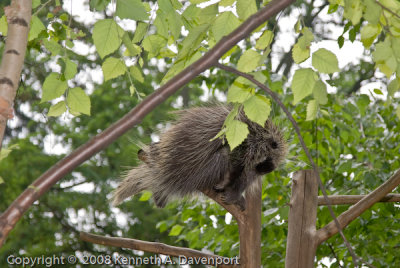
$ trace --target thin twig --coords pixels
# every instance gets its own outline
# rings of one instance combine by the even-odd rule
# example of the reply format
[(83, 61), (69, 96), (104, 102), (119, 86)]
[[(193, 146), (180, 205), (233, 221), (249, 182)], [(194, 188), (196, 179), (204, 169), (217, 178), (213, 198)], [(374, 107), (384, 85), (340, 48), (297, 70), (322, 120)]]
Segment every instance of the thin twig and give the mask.
[(40, 6), (35, 12), (34, 14), (33, 12), (34, 17), (36, 15), (46, 6), (52, 1), (54, 0), (48, 0), (48, 1)]
[(327, 244), (330, 249), (332, 253), (332, 254), (337, 261), (339, 267), (343, 268), (344, 267), (340, 264), (340, 260), (337, 255), (336, 252), (335, 252), (333, 247), (331, 243), (327, 243)]
[(251, 75), (244, 73), (233, 68), (216, 62), (215, 66), (226, 71), (230, 72), (243, 77), (255, 84), (262, 89), (269, 95), (274, 99), (274, 100), (281, 108), (285, 113), (287, 117), (291, 122), (295, 130), (300, 142), (302, 147), (310, 162), (317, 176), (319, 187), (325, 198), (327, 203), (328, 209), (334, 221), (345, 244), (353, 258), (353, 262), (355, 267), (359, 266), (357, 265), (359, 257), (355, 254), (350, 244), (344, 235), (341, 227), (333, 210), (324, 185), (323, 184), (319, 173), (318, 168), (313, 160), (309, 151), (303, 139), (299, 128), (297, 123), (291, 114), (279, 98), (273, 91), (263, 84), (258, 81)]
[[(228, 268), (233, 267), (238, 267), (239, 261), (239, 257), (230, 258), (206, 253), (188, 248), (177, 247), (168, 245), (163, 243), (143, 241), (141, 240), (125, 238), (113, 237), (107, 237), (88, 233), (84, 232), (80, 232), (80, 239), (88, 242), (102, 245), (133, 249), (134, 250), (139, 250), (159, 254), (167, 255), (177, 257), (182, 257), (193, 258), (193, 260), (204, 261), (199, 264), (206, 264), (215, 266), (220, 267)], [(219, 265), (212, 265), (217, 264)]]
[(375, 3), (382, 7), (382, 8), (398, 18), (400, 18), (400, 15), (396, 13), (387, 7), (383, 5), (383, 4), (378, 1), (375, 1)]

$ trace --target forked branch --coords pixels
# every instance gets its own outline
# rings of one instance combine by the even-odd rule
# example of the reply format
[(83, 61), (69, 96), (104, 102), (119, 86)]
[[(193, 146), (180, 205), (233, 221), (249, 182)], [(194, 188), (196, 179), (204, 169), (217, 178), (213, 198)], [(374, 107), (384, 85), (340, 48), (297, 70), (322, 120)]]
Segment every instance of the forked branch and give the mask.
[[(398, 170), (391, 178), (384, 183), (362, 199), (339, 216), (337, 218), (341, 228), (345, 227), (351, 222), (372, 206), (372, 205), (381, 200), (389, 193), (400, 184), (400, 170)], [(322, 228), (317, 231), (318, 245), (325, 241), (332, 236), (337, 233), (338, 233), (338, 229), (334, 222), (329, 222), (326, 226)]]

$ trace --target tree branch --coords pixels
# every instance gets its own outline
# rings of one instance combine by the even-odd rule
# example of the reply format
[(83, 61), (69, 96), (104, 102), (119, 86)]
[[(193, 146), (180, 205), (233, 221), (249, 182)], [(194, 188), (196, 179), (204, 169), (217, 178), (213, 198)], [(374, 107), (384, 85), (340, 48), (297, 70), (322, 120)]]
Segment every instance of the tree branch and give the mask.
[[(332, 205), (348, 205), (355, 204), (366, 196), (367, 195), (334, 195), (332, 196), (328, 196), (329, 200), (330, 200)], [(400, 194), (389, 194), (385, 196), (380, 200), (377, 202), (400, 202)], [(318, 205), (320, 206), (327, 205), (327, 203), (324, 197), (325, 196), (318, 196)]]
[[(337, 218), (341, 228), (346, 227), (349, 223), (355, 219), (374, 204), (379, 201), (383, 198), (396, 187), (400, 184), (400, 170), (398, 170), (391, 178), (384, 183), (369, 194), (365, 196), (358, 202), (353, 206), (339, 216)], [(320, 244), (338, 232), (338, 227), (332, 222), (331, 222), (321, 229), (317, 230), (318, 244)]]
[(221, 56), (222, 56), (240, 41), (248, 36), (249, 34), (263, 23), (294, 2), (294, 0), (274, 0), (266, 6), (250, 17), (229, 35), (224, 37), (208, 52), (204, 56), (171, 79), (165, 84), (144, 100), (122, 118), (83, 145), (78, 148), (69, 155), (57, 163), (43, 174), (18, 197), (0, 217), (0, 246), (2, 246), (7, 236), (21, 217), (28, 209), (32, 204), (52, 186), (75, 168), (110, 144), (134, 126), (140, 123), (142, 119), (156, 107), (164, 101), (175, 92), (202, 72), (215, 64)]
[(88, 242), (102, 245), (126, 248), (154, 253), (159, 254), (167, 255), (176, 257), (180, 257), (184, 256), (196, 260), (202, 260), (206, 261), (208, 265), (218, 264), (213, 266), (228, 268), (229, 267), (237, 267), (240, 265), (234, 265), (239, 263), (237, 257), (233, 258), (222, 257), (217, 255), (212, 254), (208, 254), (203, 252), (191, 249), (167, 245), (162, 243), (145, 241), (134, 239), (111, 237), (107, 237), (88, 233), (84, 232), (80, 232), (80, 239)]
[(237, 205), (231, 204), (227, 204), (222, 201), (219, 195), (219, 194), (214, 191), (210, 190), (206, 191), (203, 191), (203, 193), (227, 210), (236, 220), (239, 223), (244, 223), (245, 221), (245, 216), (243, 212)]
[(27, 48), (27, 43), (31, 16), (32, 0), (12, 0), (11, 5), (4, 8), (8, 24), (8, 33), (2, 58), (0, 69), (0, 151), (1, 149), (5, 131), (7, 124), (7, 120), (13, 118), (13, 105), (20, 78), (25, 56), (25, 52)]

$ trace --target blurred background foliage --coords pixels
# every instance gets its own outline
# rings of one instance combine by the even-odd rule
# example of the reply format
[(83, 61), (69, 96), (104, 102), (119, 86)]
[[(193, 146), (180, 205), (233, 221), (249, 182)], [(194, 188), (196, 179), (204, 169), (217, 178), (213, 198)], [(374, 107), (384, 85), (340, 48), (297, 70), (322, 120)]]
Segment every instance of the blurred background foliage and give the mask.
[[(0, 252), (0, 266), (6, 265), (8, 255), (41, 256), (120, 254), (127, 256), (143, 254), (135, 251), (96, 245), (79, 240), (80, 231), (152, 241), (206, 250), (229, 257), (238, 255), (238, 233), (236, 224), (224, 210), (204, 197), (192, 200), (177, 201), (162, 209), (155, 208), (152, 200), (145, 196), (138, 196), (116, 208), (110, 206), (109, 199), (123, 172), (137, 163), (136, 153), (140, 142), (147, 143), (165, 128), (172, 116), (169, 112), (186, 107), (200, 105), (206, 100), (224, 100), (228, 88), (235, 78), (232, 74), (216, 69), (211, 69), (195, 79), (147, 116), (143, 122), (63, 179), (29, 209), (11, 233)], [(85, 34), (77, 40), (90, 48), (87, 54), (68, 51), (68, 57), (78, 63), (78, 75), (73, 81), (74, 86), (79, 86), (91, 96), (91, 115), (70, 116), (65, 114), (58, 118), (46, 116), (51, 103), (40, 103), (41, 85), (54, 64), (56, 58), (41, 45), (48, 35), (45, 31), (29, 43), (23, 73), (14, 106), (16, 119), (8, 124), (5, 142), (6, 146), (19, 145), (0, 164), (0, 176), (5, 180), (0, 186), (0, 211), (4, 211), (21, 192), (57, 161), (120, 118), (139, 102), (140, 98), (150, 94), (157, 88), (171, 63), (168, 59), (146, 61), (146, 51), (143, 55), (143, 81), (132, 81), (139, 94), (130, 95), (128, 78), (123, 76), (104, 82), (98, 77), (101, 61), (94, 49), (91, 33), (93, 24), (76, 20), (74, 16), (68, 18), (70, 27)], [(294, 66), (290, 51), (285, 51), (280, 42), (273, 41), (271, 54), (265, 59), (266, 68), (262, 73), (268, 86), (278, 94), (298, 122), (304, 138), (320, 168), (321, 174), (329, 194), (366, 194), (384, 182), (399, 166), (400, 143), (398, 137), (400, 127), (390, 100), (373, 94), (361, 94), (360, 86), (374, 80), (373, 63), (364, 57), (358, 64), (349, 64), (328, 81), (337, 90), (328, 95), (328, 102), (321, 107), (316, 120), (306, 122), (306, 104), (292, 105), (293, 96), (287, 85), (287, 78), (293, 71)], [(273, 104), (271, 118), (284, 130), (290, 145), (289, 156), (284, 165), (263, 179), (262, 262), (266, 267), (284, 267), (291, 180), (294, 171), (311, 168), (290, 124), (277, 106)], [(358, 255), (378, 267), (399, 267), (400, 226), (398, 204), (377, 204), (343, 231)], [(340, 28), (344, 24), (334, 16), (328, 24), (325, 17), (328, 1), (298, 1), (280, 15), (282, 19), (302, 13), (304, 25), (311, 29), (318, 40), (332, 39), (330, 24)], [(339, 236), (334, 236), (318, 248), (318, 260), (323, 268), (328, 263), (333, 267), (348, 267), (351, 262), (350, 255)], [(69, 14), (68, 4), (61, 5), (57, 0), (45, 5), (40, 5), (34, 10), (47, 28), (53, 22), (63, 14)], [(254, 44), (247, 39), (228, 59), (235, 65), (245, 49)], [(319, 208), (317, 227), (323, 227), (331, 218), (326, 208)], [(268, 23), (276, 36), (285, 33), (279, 22), (273, 20)], [(62, 40), (65, 29), (60, 27), (52, 33)], [(109, 4), (107, 0), (96, 0), (91, 7)], [(348, 206), (336, 206), (335, 210), (337, 214), (346, 210)], [(96, 12), (105, 17), (111, 17), (104, 9)], [(0, 53), (4, 47), (5, 36), (1, 36)], [(1, 10), (8, 3), (3, 1), (0, 5)], [(273, 66), (273, 56), (279, 63)]]

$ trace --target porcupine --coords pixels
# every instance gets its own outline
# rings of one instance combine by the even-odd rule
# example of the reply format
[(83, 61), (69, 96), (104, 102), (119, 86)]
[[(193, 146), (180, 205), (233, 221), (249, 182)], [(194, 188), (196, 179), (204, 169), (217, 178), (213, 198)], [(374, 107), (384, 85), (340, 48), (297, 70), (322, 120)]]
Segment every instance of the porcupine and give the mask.
[(287, 151), (287, 146), (282, 133), (271, 121), (267, 120), (264, 127), (248, 119), (241, 109), (236, 119), (248, 124), (249, 134), (242, 144), (230, 151), (228, 144), (221, 139), (214, 137), (220, 132), (226, 118), (232, 107), (224, 105), (218, 105), (209, 107), (199, 107), (188, 109), (178, 112), (178, 120), (164, 133), (160, 137), (160, 141), (143, 147), (138, 153), (138, 158), (144, 162), (127, 172), (125, 178), (114, 192), (113, 201), (114, 206), (120, 204), (123, 200), (144, 190), (151, 190), (155, 203), (159, 207), (164, 207), (171, 197), (181, 197), (190, 195), (194, 193), (212, 190), (220, 193), (223, 201), (227, 204), (236, 204), (245, 210), (243, 192), (256, 179), (267, 173), (272, 172), (283, 160)]

